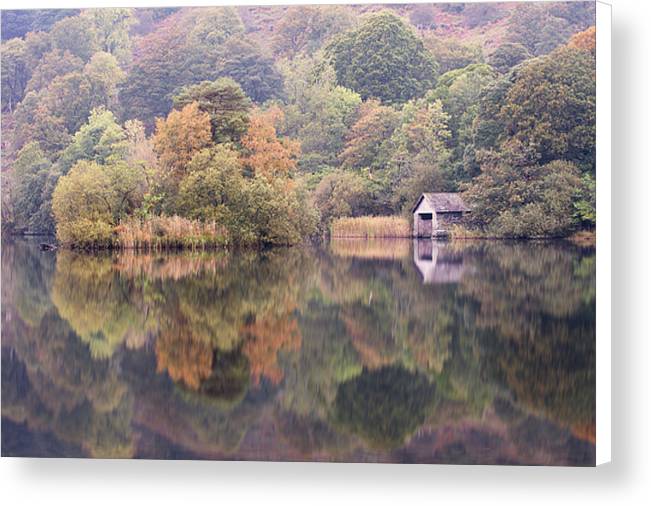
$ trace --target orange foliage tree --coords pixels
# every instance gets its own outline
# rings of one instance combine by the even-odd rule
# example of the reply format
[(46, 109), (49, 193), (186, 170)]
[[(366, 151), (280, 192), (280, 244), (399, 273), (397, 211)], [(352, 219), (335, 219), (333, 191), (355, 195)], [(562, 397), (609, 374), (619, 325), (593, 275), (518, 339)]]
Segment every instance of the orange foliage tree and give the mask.
[(276, 126), (284, 120), (284, 115), (281, 109), (277, 107), (272, 107), (266, 111), (257, 110), (252, 113), (248, 130), (242, 140), (242, 144), (247, 153), (243, 160), (246, 166), (256, 175), (261, 175), (271, 180), (280, 177), (287, 177), (295, 170), (300, 152), (300, 144), (297, 140), (285, 139), (279, 139), (277, 135)]
[(154, 149), (159, 158), (159, 163), (165, 177), (172, 177), (177, 183), (183, 177), (186, 167), (196, 152), (210, 145), (212, 137), (210, 119), (209, 114), (200, 111), (196, 102), (187, 105), (180, 110), (173, 110), (164, 120), (159, 117), (156, 121), (156, 131), (153, 138)]
[(596, 30), (594, 26), (593, 26), (581, 32), (577, 33), (572, 36), (568, 42), (568, 47), (579, 49), (590, 52), (592, 55), (596, 55)]

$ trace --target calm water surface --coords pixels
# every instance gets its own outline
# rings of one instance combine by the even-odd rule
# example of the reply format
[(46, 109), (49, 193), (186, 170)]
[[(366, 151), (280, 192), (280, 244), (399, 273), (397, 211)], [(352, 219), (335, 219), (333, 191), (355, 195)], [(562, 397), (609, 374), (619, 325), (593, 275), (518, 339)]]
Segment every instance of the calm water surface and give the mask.
[(97, 255), (39, 251), (35, 241), (4, 242), (2, 252), (2, 454), (8, 456), (64, 456), (209, 459), (298, 460), (501, 464), (594, 465), (595, 451), (595, 252), (564, 243), (360, 241), (348, 240), (315, 247), (272, 250), (267, 252)]

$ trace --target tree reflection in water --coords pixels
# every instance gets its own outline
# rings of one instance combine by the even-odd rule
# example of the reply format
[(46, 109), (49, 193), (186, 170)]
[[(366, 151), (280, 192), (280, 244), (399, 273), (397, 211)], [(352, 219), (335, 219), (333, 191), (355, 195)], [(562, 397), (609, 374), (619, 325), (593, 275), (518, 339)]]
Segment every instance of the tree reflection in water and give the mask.
[(2, 245), (2, 383), (3, 455), (76, 455), (122, 457), (491, 463), (588, 465), (594, 463), (595, 390), (595, 253), (563, 243), (466, 242), (425, 244), (384, 241), (338, 241), (324, 247), (206, 253), (93, 255), (62, 251), (56, 254), (38, 251), (35, 243), (24, 241)]

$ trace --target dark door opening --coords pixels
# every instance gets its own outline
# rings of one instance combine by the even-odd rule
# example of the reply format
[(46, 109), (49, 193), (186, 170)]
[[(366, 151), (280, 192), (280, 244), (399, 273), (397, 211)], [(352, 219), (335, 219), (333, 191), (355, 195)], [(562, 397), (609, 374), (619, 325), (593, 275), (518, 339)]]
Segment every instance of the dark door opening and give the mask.
[(418, 237), (432, 237), (432, 213), (424, 213), (418, 215), (419, 219), (418, 220)]

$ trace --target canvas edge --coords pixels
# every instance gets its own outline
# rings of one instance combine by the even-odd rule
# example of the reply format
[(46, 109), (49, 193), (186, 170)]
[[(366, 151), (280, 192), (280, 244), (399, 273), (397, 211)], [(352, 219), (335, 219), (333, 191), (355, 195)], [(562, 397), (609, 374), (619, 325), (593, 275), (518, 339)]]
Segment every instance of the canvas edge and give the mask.
[(596, 466), (611, 462), (611, 365), (612, 361), (611, 320), (611, 179), (612, 172), (611, 137), (611, 53), (612, 5), (608, 2), (596, 1), (596, 139), (597, 193), (596, 258), (596, 380)]

